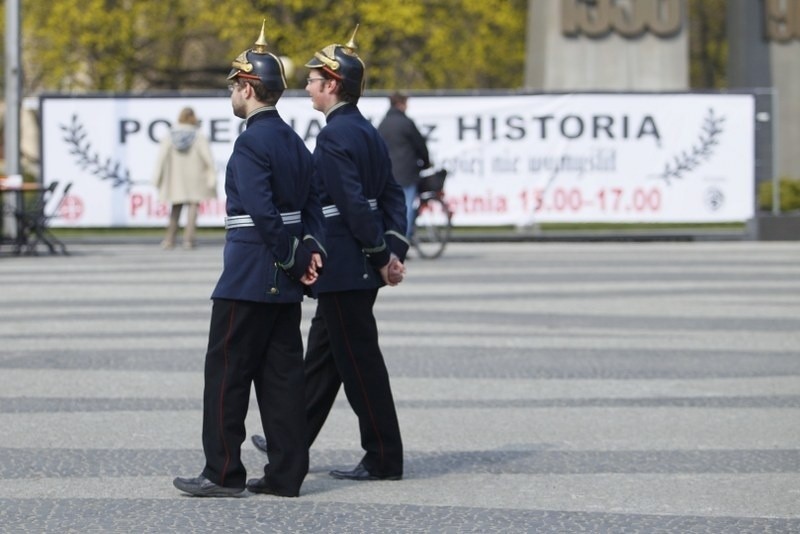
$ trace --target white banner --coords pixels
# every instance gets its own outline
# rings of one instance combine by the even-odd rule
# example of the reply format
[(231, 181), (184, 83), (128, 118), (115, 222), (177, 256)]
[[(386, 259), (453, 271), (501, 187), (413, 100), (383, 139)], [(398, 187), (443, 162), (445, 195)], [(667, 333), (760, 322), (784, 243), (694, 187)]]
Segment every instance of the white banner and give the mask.
[[(434, 165), (449, 169), (445, 195), (454, 212), (455, 226), (522, 225), (545, 222), (743, 222), (754, 215), (754, 98), (750, 95), (710, 94), (581, 94), (555, 95), (459, 96), (412, 96), (407, 111), (427, 138)], [(73, 181), (73, 188), (57, 225), (78, 227), (165, 226), (170, 207), (160, 204), (151, 180), (159, 143), (183, 106), (193, 106), (211, 143), (219, 174), (219, 199), (201, 206), (200, 226), (223, 226), (224, 209), (224, 168), (243, 121), (233, 116), (227, 97), (101, 97), (78, 98), (42, 97), (43, 181)], [(308, 97), (286, 96), (277, 104), (280, 112), (313, 150), (316, 135), (325, 122), (322, 114), (313, 110)], [(385, 97), (365, 97), (358, 104), (364, 114), (377, 125), (389, 106)]]

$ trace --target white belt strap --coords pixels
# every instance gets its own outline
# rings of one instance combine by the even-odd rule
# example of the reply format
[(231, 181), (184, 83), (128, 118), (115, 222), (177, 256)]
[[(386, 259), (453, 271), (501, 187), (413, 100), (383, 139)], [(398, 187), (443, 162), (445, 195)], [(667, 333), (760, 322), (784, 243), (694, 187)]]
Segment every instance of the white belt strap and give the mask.
[[(253, 227), (254, 223), (250, 215), (240, 215), (238, 216), (229, 216), (225, 218), (225, 228), (227, 229), (249, 227)], [(293, 212), (285, 212), (280, 214), (285, 225), (296, 224), (301, 222), (301, 211), (295, 211)]]
[[(335, 204), (330, 204), (332, 205), (322, 206), (323, 215), (326, 217), (330, 217), (339, 216), (340, 212)], [(374, 211), (378, 209), (377, 199), (368, 199), (370, 209)]]

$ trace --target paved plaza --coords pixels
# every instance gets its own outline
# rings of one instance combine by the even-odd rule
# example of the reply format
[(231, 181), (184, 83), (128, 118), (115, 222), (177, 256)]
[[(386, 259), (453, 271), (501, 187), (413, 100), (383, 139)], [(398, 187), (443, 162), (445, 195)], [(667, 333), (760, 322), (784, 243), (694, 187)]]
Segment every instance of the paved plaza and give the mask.
[[(203, 365), (211, 306), (209, 297), (221, 267), (221, 243), (210, 239), (194, 250), (162, 251), (155, 241), (123, 244), (72, 243), (70, 256), (0, 257), (0, 532), (438, 532), (800, 532), (800, 244), (792, 242), (529, 243), (454, 243), (438, 261), (409, 260), (407, 280), (400, 287), (383, 289), (376, 310), (407, 452), (404, 480), (362, 483), (330, 479), (328, 470), (355, 466), (361, 455), (356, 421), (342, 394), (311, 452), (311, 470), (297, 499), (248, 494), (234, 499), (191, 499), (172, 487), (173, 476), (196, 476), (203, 467), (201, 440)], [(242, 454), (250, 476), (259, 476), (265, 457), (246, 441)], [(248, 434), (261, 432), (254, 398), (247, 419)], [(311, 299), (304, 304), (304, 332), (315, 304)]]

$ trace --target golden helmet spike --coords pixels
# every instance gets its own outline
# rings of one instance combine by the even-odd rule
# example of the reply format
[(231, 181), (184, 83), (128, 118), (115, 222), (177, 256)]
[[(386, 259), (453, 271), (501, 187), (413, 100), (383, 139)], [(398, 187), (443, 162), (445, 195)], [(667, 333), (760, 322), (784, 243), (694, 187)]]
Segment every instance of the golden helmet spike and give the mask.
[(262, 22), (261, 30), (258, 38), (254, 44), (252, 51), (258, 54), (263, 54), (267, 53), (268, 45), (265, 36), (265, 24), (266, 20), (264, 19)]
[(355, 28), (350, 39), (344, 46), (346, 48), (353, 52), (358, 48), (355, 42), (355, 38), (358, 30), (359, 28), (359, 24), (356, 24)]

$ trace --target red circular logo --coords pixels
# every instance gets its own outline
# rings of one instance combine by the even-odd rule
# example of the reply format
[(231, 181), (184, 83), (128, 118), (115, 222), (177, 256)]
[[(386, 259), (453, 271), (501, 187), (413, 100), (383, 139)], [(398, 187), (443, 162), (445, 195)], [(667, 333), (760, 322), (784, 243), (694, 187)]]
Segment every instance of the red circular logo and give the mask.
[(78, 197), (73, 195), (69, 195), (65, 197), (60, 209), (60, 216), (67, 221), (74, 221), (80, 219), (84, 211), (84, 202)]

